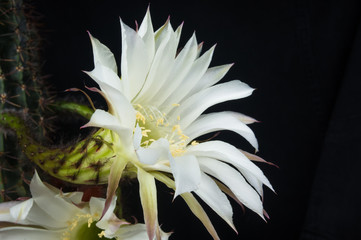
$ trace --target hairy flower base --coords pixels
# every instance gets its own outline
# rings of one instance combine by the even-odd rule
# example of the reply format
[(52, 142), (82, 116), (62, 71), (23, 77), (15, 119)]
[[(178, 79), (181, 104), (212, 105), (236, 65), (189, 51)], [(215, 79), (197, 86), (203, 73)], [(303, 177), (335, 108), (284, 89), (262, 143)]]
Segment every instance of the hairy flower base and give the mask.
[(32, 138), (31, 132), (21, 118), (13, 113), (9, 112), (2, 112), (0, 115), (0, 124), (15, 131), (22, 149), (26, 156), (46, 172), (55, 177), (61, 180), (77, 184), (107, 184), (108, 178), (114, 155), (114, 151), (112, 146), (112, 142), (117, 140), (118, 136), (107, 129), (100, 129), (90, 136), (74, 145), (61, 148), (50, 148), (40, 144)]

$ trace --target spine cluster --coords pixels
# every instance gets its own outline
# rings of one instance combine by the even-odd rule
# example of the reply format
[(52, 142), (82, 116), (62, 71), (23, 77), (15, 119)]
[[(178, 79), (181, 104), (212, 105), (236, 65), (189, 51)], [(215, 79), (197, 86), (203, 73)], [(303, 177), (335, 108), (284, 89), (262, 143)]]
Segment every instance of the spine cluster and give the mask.
[[(41, 64), (39, 53), (39, 49), (41, 40), (37, 31), (36, 16), (31, 7), (26, 5), (22, 0), (2, 0), (0, 3), (0, 112), (9, 111), (15, 112), (30, 121), (34, 129), (33, 134), (39, 136), (45, 135), (46, 129), (45, 125), (46, 119), (45, 113), (49, 100), (49, 93), (43, 82), (43, 78), (41, 74)], [(24, 160), (24, 156), (17, 145), (16, 137), (8, 134), (4, 131), (0, 131), (0, 201), (9, 200), (13, 198), (12, 196), (24, 195), (26, 191), (26, 185), (23, 180), (27, 174), (31, 174), (31, 169)]]

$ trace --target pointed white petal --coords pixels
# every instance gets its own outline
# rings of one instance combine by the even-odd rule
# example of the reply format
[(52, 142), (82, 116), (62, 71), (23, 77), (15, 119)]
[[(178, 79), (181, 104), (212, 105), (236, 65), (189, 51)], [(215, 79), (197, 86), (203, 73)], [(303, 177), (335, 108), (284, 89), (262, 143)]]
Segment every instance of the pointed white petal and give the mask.
[(139, 160), (142, 163), (147, 165), (151, 165), (155, 164), (158, 160), (160, 156), (161, 153), (160, 152), (158, 149), (153, 149), (140, 147), (136, 152)]
[(199, 58), (195, 61), (194, 62), (190, 70), (181, 83), (177, 88), (177, 91), (174, 91), (166, 101), (172, 103), (180, 103), (181, 101), (188, 93), (198, 82), (207, 70), (212, 58), (215, 47), (214, 45), (213, 47), (206, 52)]
[[(107, 84), (111, 86), (121, 92), (123, 92), (123, 87), (120, 79), (118, 75), (112, 70), (108, 67), (102, 64), (102, 63), (98, 61), (94, 63), (94, 69), (91, 71), (83, 71), (87, 74), (95, 81), (97, 82), (103, 92), (107, 90), (104, 88), (104, 84)], [(108, 95), (106, 92), (104, 93)]]
[(220, 81), (233, 65), (234, 64), (228, 64), (219, 66), (209, 68), (206, 72), (193, 88), (187, 95), (188, 97), (202, 90), (214, 85), (215, 84)]
[[(187, 204), (190, 209), (195, 216), (199, 219), (206, 228), (211, 235), (215, 240), (219, 240), (218, 234), (217, 233), (208, 216), (201, 205), (195, 197), (190, 193), (186, 192), (186, 193), (181, 194), (181, 196)], [(162, 182), (168, 187), (172, 189), (175, 189), (175, 182), (171, 179), (163, 174), (162, 174), (158, 172), (152, 172), (152, 174), (158, 181)]]
[[(24, 224), (34, 224), (45, 227), (49, 229), (56, 229), (63, 228), (68, 226), (66, 222), (66, 221), (70, 219), (59, 219), (56, 214), (56, 212), (47, 212), (46, 213), (47, 209), (43, 209), (35, 203), (34, 203), (25, 221), (24, 220)], [(71, 213), (71, 216), (80, 212), (76, 211), (75, 211)]]
[(154, 142), (149, 146), (145, 148), (141, 147), (136, 151), (139, 161), (144, 164), (151, 165), (155, 164), (158, 161), (163, 160), (167, 160), (170, 153), (169, 148), (169, 143), (166, 139), (162, 138)]
[(176, 36), (176, 44), (178, 47), (180, 39), (183, 26), (183, 22), (181, 25), (179, 25), (175, 32)]
[(148, 76), (139, 96), (135, 101), (141, 104), (144, 102), (154, 102), (150, 99), (157, 98), (157, 91), (164, 91), (161, 87), (169, 78), (169, 74), (173, 64), (175, 57), (177, 48), (177, 44), (175, 38), (175, 34), (173, 31), (169, 23), (162, 32), (160, 37), (162, 40), (157, 48)]
[(229, 114), (231, 114), (236, 118), (242, 122), (246, 124), (251, 124), (256, 122), (260, 122), (259, 121), (251, 117), (241, 113), (235, 112), (229, 112)]
[(261, 170), (242, 153), (236, 148), (230, 144), (220, 141), (209, 141), (200, 144), (188, 147), (186, 151), (190, 154), (193, 154), (198, 157), (207, 157), (217, 159), (224, 162), (231, 164), (237, 168), (242, 174), (247, 173), (251, 174), (256, 177), (260, 181), (267, 186), (272, 190), (273, 189), (270, 183)]
[(79, 210), (74, 204), (68, 202), (63, 199), (56, 197), (55, 193), (47, 187), (44, 184), (40, 179), (37, 173), (35, 172), (34, 176), (30, 184), (30, 189), (34, 202), (39, 206), (47, 213), (51, 215), (55, 216), (60, 219), (71, 219), (74, 214)]
[(10, 211), (11, 217), (16, 221), (14, 222), (19, 222), (25, 220), (29, 213), (33, 205), (33, 199), (31, 198), (16, 205), (11, 208)]
[[(101, 198), (93, 197), (91, 197), (89, 201), (90, 214), (93, 215), (98, 215), (102, 213), (105, 203), (105, 199)], [(111, 209), (110, 207), (109, 210)], [(114, 210), (113, 208), (112, 211)]]
[(129, 148), (133, 146), (132, 141), (132, 129), (125, 127), (122, 126), (122, 125), (116, 117), (109, 113), (103, 110), (97, 109), (93, 114), (89, 122), (85, 125), (82, 127), (91, 127), (89, 126), (104, 128), (109, 129), (117, 133), (121, 139), (122, 142), (125, 147), (129, 147)]
[(108, 68), (105, 67), (100, 64), (96, 64), (94, 70), (90, 72), (86, 72), (89, 76), (93, 78), (99, 85), (108, 103), (109, 111), (115, 114), (120, 119), (123, 126), (127, 126), (133, 128), (135, 121), (135, 112), (129, 100), (126, 98), (122, 92), (122, 87), (118, 76), (112, 71)]
[(169, 74), (168, 80), (171, 79), (172, 85), (168, 81), (164, 82), (161, 88), (162, 90), (157, 93), (157, 98), (153, 99), (156, 106), (162, 105), (161, 108), (166, 114), (174, 103), (164, 102), (174, 91), (177, 91), (177, 88), (184, 78), (188, 73), (193, 63), (196, 58), (197, 50), (197, 42), (194, 34), (188, 41), (185, 46), (177, 56), (171, 70)]
[(93, 50), (94, 66), (98, 62), (112, 70), (113, 72), (117, 74), (118, 70), (117, 69), (117, 65), (113, 54), (109, 49), (109, 48), (102, 44), (99, 40), (95, 38), (89, 33), (89, 37), (90, 37)]
[(148, 53), (147, 47), (142, 39), (134, 30), (130, 28), (126, 25), (120, 20), (122, 32), (122, 41), (121, 70), (122, 78), (124, 89), (124, 93), (129, 100), (133, 99), (139, 92), (143, 85), (149, 70), (153, 57), (153, 56)]
[(111, 204), (115, 204), (114, 202), (114, 198), (116, 190), (118, 187), (120, 179), (125, 168), (129, 161), (130, 160), (120, 155), (119, 157), (119, 154), (115, 160), (113, 161), (108, 178), (108, 184), (106, 198), (104, 208), (102, 212), (101, 218), (105, 217), (105, 216), (109, 211), (109, 210), (113, 205)]
[(138, 34), (142, 39), (144, 42), (146, 49), (148, 52), (148, 56), (154, 56), (155, 51), (155, 47), (154, 32), (150, 14), (150, 12), (149, 8), (148, 8), (145, 16), (139, 28)]
[(144, 218), (147, 229), (148, 236), (150, 240), (153, 240), (158, 226), (158, 221), (157, 196), (157, 192), (154, 177), (140, 168), (138, 168), (138, 173), (139, 189), (142, 207), (143, 209)]
[[(232, 207), (228, 199), (224, 193), (219, 189), (217, 185), (210, 177), (203, 173), (202, 172), (201, 184), (199, 185), (199, 189), (194, 192), (208, 205), (225, 221), (236, 231), (235, 227), (232, 220), (233, 212)], [(228, 173), (224, 173), (222, 174), (226, 174)]]
[(201, 173), (197, 159), (192, 155), (185, 155), (180, 157), (170, 158), (170, 162), (172, 171), (175, 181), (176, 187), (175, 194), (174, 198), (183, 193), (193, 191), (197, 189), (201, 181)]
[[(113, 196), (113, 197), (106, 212), (104, 214), (101, 220), (96, 222), (96, 226), (99, 228), (108, 230), (108, 228), (110, 228), (112, 224), (111, 222), (114, 218), (114, 213), (113, 213), (116, 206), (116, 196)], [(105, 206), (106, 201), (103, 199), (92, 197), (90, 200), (89, 204), (91, 212), (92, 215), (97, 214), (98, 216), (102, 213)], [(104, 208), (99, 208), (102, 206)]]
[(15, 206), (22, 203), (21, 201), (11, 201), (9, 202), (4, 202), (0, 204), (0, 221), (14, 222), (16, 219), (10, 213), (10, 209)]
[(194, 196), (190, 193), (183, 193), (181, 196), (185, 201), (192, 212), (202, 223), (208, 231), (213, 238), (214, 240), (218, 240), (220, 239), (213, 225), (208, 216), (201, 205)]
[(138, 124), (137, 123), (135, 130), (134, 129), (133, 140), (133, 145), (135, 150), (138, 150), (140, 146), (142, 137), (142, 131)]
[(217, 112), (215, 113), (211, 113), (202, 115), (185, 129), (184, 128), (184, 132), (189, 138), (189, 142), (198, 137), (208, 133), (223, 130), (229, 130), (239, 134), (245, 138), (257, 151), (258, 149), (258, 143), (254, 133), (248, 126), (239, 120), (233, 112)]
[(262, 202), (259, 195), (257, 193), (246, 181), (241, 174), (229, 165), (215, 159), (198, 157), (199, 162), (203, 171), (212, 176), (218, 179), (226, 185), (244, 205), (256, 213), (263, 218), (263, 209)]
[(183, 130), (192, 122), (199, 117), (201, 113), (209, 107), (222, 102), (243, 98), (248, 96), (255, 90), (251, 88), (246, 84), (236, 80), (216, 85), (212, 87), (203, 90), (195, 94), (183, 102), (181, 102), (179, 107), (177, 108), (172, 117), (174, 118), (173, 120), (179, 116), (180, 116), (180, 124)]

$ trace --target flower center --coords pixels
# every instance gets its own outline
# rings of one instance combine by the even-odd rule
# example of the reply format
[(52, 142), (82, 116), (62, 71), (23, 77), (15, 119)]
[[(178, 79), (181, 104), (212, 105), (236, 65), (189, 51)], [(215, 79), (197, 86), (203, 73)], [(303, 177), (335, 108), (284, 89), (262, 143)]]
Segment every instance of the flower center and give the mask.
[(170, 145), (170, 151), (173, 156), (178, 156), (183, 155), (187, 143), (186, 142), (188, 138), (183, 132), (179, 124), (180, 117), (178, 115), (176, 122), (169, 122), (167, 115), (159, 110), (155, 107), (149, 106), (143, 106), (137, 103), (134, 107), (136, 111), (136, 117), (137, 123), (142, 130), (142, 138), (141, 147), (147, 147), (152, 143), (160, 138), (164, 138), (168, 140)]
[(62, 240), (78, 240), (82, 239), (93, 240), (97, 240), (101, 239), (104, 235), (104, 231), (96, 226), (96, 222), (92, 219), (97, 216), (93, 216), (90, 214), (77, 214), (72, 220), (68, 221), (68, 227), (66, 230), (63, 234)]

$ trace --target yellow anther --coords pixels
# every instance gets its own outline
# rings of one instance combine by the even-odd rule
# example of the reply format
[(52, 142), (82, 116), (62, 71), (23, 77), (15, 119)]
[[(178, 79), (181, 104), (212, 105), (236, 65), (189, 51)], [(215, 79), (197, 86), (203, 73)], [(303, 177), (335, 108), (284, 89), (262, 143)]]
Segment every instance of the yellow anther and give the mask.
[(152, 120), (154, 120), (153, 114), (152, 116), (150, 113), (149, 118)]
[(158, 128), (159, 125), (163, 125), (164, 123), (164, 118), (161, 118), (157, 119), (156, 127), (157, 126)]
[(147, 137), (148, 137), (148, 133), (152, 132), (151, 131), (150, 129), (146, 129), (142, 131), (142, 136)]
[(136, 120), (141, 121), (144, 125), (146, 121), (146, 119), (143, 114), (138, 111), (136, 113)]
[(180, 133), (180, 138), (183, 140), (187, 140), (189, 137), (182, 133), (181, 135)]
[(194, 140), (194, 141), (191, 142), (191, 145), (194, 146), (199, 144), (199, 142), (198, 142)]
[(105, 231), (103, 231), (98, 234), (99, 238), (101, 238), (105, 235)]
[(174, 125), (172, 128), (172, 132), (176, 131), (176, 130), (180, 129), (180, 125)]
[(178, 114), (177, 119), (179, 122), (180, 120), (180, 116)]
[(179, 107), (181, 105), (177, 103), (173, 103), (172, 106), (175, 107)]
[(90, 227), (93, 222), (93, 220), (91, 216), (89, 219), (88, 217), (88, 228), (90, 228)]

